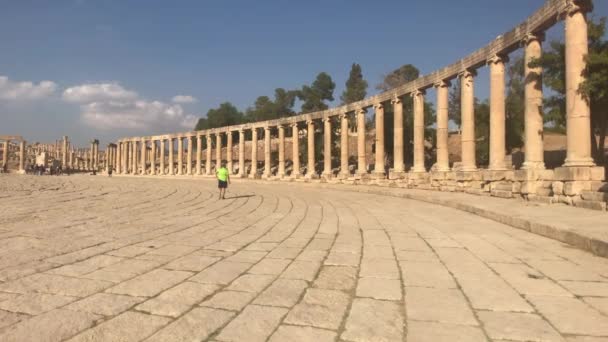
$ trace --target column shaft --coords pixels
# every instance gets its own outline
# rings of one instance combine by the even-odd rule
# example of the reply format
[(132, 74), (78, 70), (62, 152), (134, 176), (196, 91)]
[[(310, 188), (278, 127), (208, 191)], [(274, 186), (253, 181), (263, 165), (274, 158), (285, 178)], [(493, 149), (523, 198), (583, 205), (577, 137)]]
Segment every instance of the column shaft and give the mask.
[(283, 177), (285, 176), (285, 128), (283, 125), (279, 125), (278, 128), (279, 135), (278, 140), (278, 160), (278, 177), (282, 178)]
[(144, 175), (146, 174), (147, 162), (146, 157), (147, 159), (147, 144), (145, 139), (142, 139), (141, 142), (141, 167), (140, 165), (141, 174)]
[(222, 159), (222, 144), (221, 133), (217, 133), (216, 136), (216, 163), (215, 168), (216, 172), (221, 167)]
[(332, 177), (331, 152), (331, 135), (332, 131), (331, 118), (327, 117), (323, 119), (324, 125), (324, 168), (323, 175), (326, 177)]
[(504, 67), (505, 57), (497, 55), (488, 61), (490, 68), (490, 152), (489, 170), (506, 170), (505, 162), (506, 146), (505, 123), (505, 65)]
[(525, 45), (524, 69), (525, 75), (525, 159), (522, 168), (527, 169), (544, 169), (543, 128), (543, 114), (542, 107), (543, 103), (542, 80), (542, 67), (529, 67), (530, 62), (541, 57), (542, 52), (541, 41), (544, 39), (542, 34), (535, 35), (530, 33), (524, 41)]
[(245, 169), (245, 137), (244, 130), (240, 128), (239, 133), (239, 171), (238, 175), (243, 178), (246, 174)]
[(446, 172), (450, 170), (449, 165), (448, 138), (448, 126), (449, 118), (448, 120), (449, 87), (452, 85), (447, 81), (443, 81), (435, 84), (436, 90), (437, 102), (436, 104), (437, 108), (436, 121), (437, 119), (436, 135), (437, 155), (436, 170), (440, 172)]
[(159, 173), (160, 175), (164, 175), (166, 174), (165, 167), (165, 139), (163, 138), (161, 138), (159, 143), (161, 144), (159, 145), (160, 151), (160, 168)]
[(25, 147), (26, 143), (23, 139), (21, 142), (20, 140), (19, 151), (19, 172), (25, 172)]
[(462, 134), (461, 138), (462, 158), (462, 171), (475, 171), (476, 169), (475, 127), (474, 108), (474, 71), (467, 70), (459, 75), (461, 82), (461, 126)]
[(300, 169), (299, 146), (299, 132), (298, 123), (292, 123), (292, 158), (293, 166), (291, 176), (296, 177), (300, 176)]
[(206, 139), (206, 162), (205, 171), (207, 175), (211, 175), (211, 168), (212, 148), (212, 140), (211, 135), (207, 132)]
[(153, 139), (150, 141), (151, 145), (151, 150), (150, 157), (151, 155), (150, 162), (150, 174), (152, 175), (156, 175), (156, 140)]
[(414, 109), (414, 124), (413, 122), (414, 130), (414, 163), (412, 172), (426, 172), (424, 150), (424, 98), (425, 92), (422, 90), (417, 90), (412, 93)]
[(340, 120), (341, 124), (340, 131), (340, 175), (343, 177), (349, 177), (350, 175), (349, 165), (348, 156), (349, 158), (348, 151), (348, 117), (347, 113), (342, 113), (340, 116)]
[(187, 139), (187, 165), (186, 169), (187, 171), (187, 175), (192, 175), (192, 171), (193, 153), (193, 148), (192, 150), (193, 144), (193, 140), (191, 136), (189, 136), (185, 139)]
[(384, 158), (385, 151), (384, 146), (384, 142), (385, 138), (384, 133), (384, 108), (382, 103), (378, 103), (374, 105), (375, 115), (375, 124), (376, 128), (375, 141), (375, 157), (374, 174), (379, 175), (385, 175)]
[(403, 104), (401, 98), (397, 97), (391, 101), (393, 105), (394, 119), (394, 136), (393, 157), (394, 161), (393, 170), (396, 172), (405, 172), (404, 157), (404, 134), (403, 111)]
[(181, 136), (177, 138), (178, 151), (177, 170), (177, 175), (182, 175), (183, 173), (183, 150), (184, 148), (183, 143), (183, 139), (185, 139)]
[(315, 128), (313, 120), (309, 119), (307, 122), (307, 174), (305, 175), (309, 178), (316, 177), (315, 162), (315, 147), (314, 132)]
[(264, 131), (264, 169), (263, 176), (267, 178), (271, 176), (271, 143), (270, 128), (265, 126)]
[(356, 111), (357, 125), (357, 155), (358, 163), (357, 174), (367, 174), (366, 165), (366, 155), (365, 142), (366, 138), (365, 127), (365, 115), (366, 111), (363, 109), (359, 109)]
[(230, 175), (234, 174), (233, 173), (233, 158), (232, 154), (233, 140), (233, 131), (229, 131), (225, 134), (227, 134), (227, 146), (226, 151), (227, 167)]
[(258, 162), (257, 153), (257, 147), (258, 139), (257, 128), (253, 128), (252, 130), (251, 159), (251, 166), (250, 177), (255, 177), (257, 174), (257, 160)]
[(199, 134), (197, 134), (196, 159), (196, 166), (195, 171), (197, 175), (201, 175), (202, 174), (201, 170), (202, 158), (202, 136)]
[(169, 171), (169, 175), (173, 175), (175, 174), (174, 165), (174, 138), (172, 137), (171, 136), (168, 140), (169, 158), (168, 163)]

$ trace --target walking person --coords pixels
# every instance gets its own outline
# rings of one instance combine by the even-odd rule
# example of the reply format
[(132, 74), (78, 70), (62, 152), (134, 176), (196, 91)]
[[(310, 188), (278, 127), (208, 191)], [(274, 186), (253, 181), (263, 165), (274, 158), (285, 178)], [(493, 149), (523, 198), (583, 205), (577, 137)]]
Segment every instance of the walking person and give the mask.
[(230, 183), (229, 172), (227, 168), (226, 167), (226, 163), (222, 162), (220, 168), (216, 171), (216, 175), (218, 180), (219, 198), (220, 199), (225, 199), (225, 193), (229, 183)]

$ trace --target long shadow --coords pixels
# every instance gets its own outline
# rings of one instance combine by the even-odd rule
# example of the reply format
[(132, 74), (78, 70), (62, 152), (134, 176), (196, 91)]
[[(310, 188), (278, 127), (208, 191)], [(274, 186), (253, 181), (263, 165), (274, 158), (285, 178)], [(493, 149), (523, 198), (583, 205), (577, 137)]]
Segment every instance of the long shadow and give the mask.
[(231, 199), (244, 198), (253, 197), (256, 195), (240, 195), (238, 196), (225, 196), (225, 199)]

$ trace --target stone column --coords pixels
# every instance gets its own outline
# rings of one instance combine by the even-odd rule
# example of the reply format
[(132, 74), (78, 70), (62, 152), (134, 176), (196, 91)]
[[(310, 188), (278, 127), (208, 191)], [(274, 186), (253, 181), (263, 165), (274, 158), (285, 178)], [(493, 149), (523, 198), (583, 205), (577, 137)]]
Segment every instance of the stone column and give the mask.
[(183, 173), (183, 139), (185, 139), (181, 136), (177, 137), (178, 153), (177, 159), (178, 157), (177, 164), (177, 175), (182, 175)]
[(233, 158), (232, 154), (233, 138), (233, 132), (231, 131), (226, 132), (227, 138), (227, 149), (226, 151), (227, 167), (230, 175), (234, 174), (233, 173)]
[(137, 140), (136, 142), (135, 140), (131, 142), (132, 146), (132, 170), (131, 170), (133, 175), (137, 174), (138, 168), (138, 157), (137, 144)]
[(437, 105), (436, 118), (437, 122), (436, 127), (437, 150), (436, 171), (442, 172), (446, 172), (450, 170), (449, 165), (448, 138), (448, 124), (449, 120), (448, 118), (449, 88), (452, 84), (450, 82), (445, 80), (435, 84), (437, 100), (436, 107)]
[(528, 66), (532, 60), (540, 58), (542, 52), (541, 43), (544, 38), (544, 34), (528, 34), (524, 40), (525, 48), (524, 68), (525, 77), (525, 158), (522, 169), (544, 169), (543, 125), (543, 112), (542, 107), (543, 103), (542, 80), (542, 67), (536, 67), (532, 68)]
[(278, 136), (279, 134), (278, 141), (278, 171), (277, 176), (281, 178), (285, 177), (285, 129), (284, 125), (280, 124), (278, 127)]
[(349, 165), (348, 156), (349, 158), (348, 149), (348, 114), (343, 112), (340, 116), (341, 127), (340, 130), (340, 159), (341, 163), (340, 172), (340, 176), (347, 179), (350, 175)]
[(211, 134), (207, 132), (206, 139), (206, 170), (205, 170), (207, 175), (211, 175), (211, 167), (212, 147), (212, 141)]
[(141, 162), (140, 171), (142, 175), (144, 175), (148, 172), (146, 172), (147, 165), (147, 143), (145, 139), (146, 138), (142, 138), (141, 143)]
[(153, 139), (149, 142), (151, 142), (151, 149), (150, 168), (150, 174), (152, 175), (156, 175), (156, 155), (157, 157), (156, 150), (156, 140)]
[(251, 156), (251, 169), (250, 174), (249, 176), (253, 178), (256, 177), (257, 173), (257, 160), (258, 162), (257, 153), (257, 145), (258, 141), (257, 128), (253, 127), (255, 128), (252, 128), (252, 140), (251, 149), (252, 147)]
[(191, 136), (186, 136), (187, 142), (187, 165), (186, 169), (187, 171), (187, 175), (192, 175), (192, 171), (193, 153), (193, 148), (192, 150), (193, 144), (193, 140)]
[(197, 134), (197, 139), (196, 162), (196, 166), (195, 171), (197, 175), (201, 175), (202, 174), (201, 170), (202, 158), (202, 136), (199, 134)]
[(385, 152), (384, 145), (385, 136), (384, 135), (384, 108), (382, 103), (378, 103), (374, 105), (375, 115), (375, 124), (376, 128), (375, 141), (375, 159), (374, 174), (377, 176), (385, 176), (385, 170), (384, 166), (385, 162), (384, 157)]
[(169, 137), (168, 142), (169, 156), (168, 164), (169, 170), (168, 174), (170, 175), (174, 175), (175, 174), (174, 165), (174, 139), (173, 137)]
[(245, 165), (245, 134), (243, 129), (239, 129), (239, 171), (238, 176), (242, 178), (246, 176)]
[(116, 145), (117, 146), (116, 153), (116, 164), (115, 166), (117, 175), (122, 173), (122, 144), (119, 140)]
[[(89, 159), (87, 165), (87, 169), (92, 170), (94, 169), (94, 145), (95, 147), (94, 141), (91, 141), (88, 156), (89, 154)], [(57, 149), (58, 151), (57, 145), (57, 141), (55, 145), (55, 150), (54, 155), (55, 153), (55, 158), (57, 158)]]
[(417, 90), (412, 93), (414, 110), (414, 121), (413, 125), (414, 129), (414, 145), (413, 150), (414, 164), (411, 172), (426, 172), (425, 164), (424, 145), (424, 131), (425, 127), (424, 122), (424, 100), (425, 90)]
[(361, 108), (355, 111), (357, 122), (357, 155), (358, 163), (357, 174), (361, 175), (363, 174), (367, 174), (366, 165), (365, 134), (365, 109)]
[(270, 127), (266, 126), (265, 128), (264, 126), (264, 170), (263, 175), (266, 179), (267, 178), (271, 176), (271, 144)]
[(314, 132), (315, 128), (313, 119), (308, 119), (307, 122), (307, 171), (306, 178), (312, 178), (316, 177), (315, 164), (315, 147)]
[(5, 140), (3, 144), (3, 168), (7, 168), (8, 161), (9, 147), (9, 141), (7, 140)]
[(322, 175), (327, 178), (331, 178), (332, 174), (331, 155), (331, 136), (332, 130), (331, 119), (332, 118), (328, 117), (323, 118), (324, 128), (324, 145), (323, 143), (324, 151), (324, 169)]
[(393, 157), (394, 159), (393, 172), (400, 173), (405, 172), (404, 157), (404, 134), (403, 111), (403, 104), (401, 98), (396, 97), (390, 102), (393, 104), (394, 120), (394, 136)]
[(591, 155), (591, 141), (592, 133), (590, 127), (590, 105), (578, 91), (578, 87), (585, 79), (584, 71), (586, 67), (585, 57), (588, 53), (588, 40), (586, 12), (592, 10), (591, 1), (571, 0), (570, 5), (565, 15), (565, 58), (567, 137), (567, 154), (564, 166), (569, 167), (586, 167), (595, 165)]
[(219, 131), (216, 135), (216, 163), (215, 168), (216, 172), (221, 167), (222, 157), (221, 155), (222, 145), (221, 133)]
[(27, 141), (23, 140), (21, 142), (20, 140), (19, 151), (19, 172), (21, 173), (25, 173), (25, 148), (26, 142)]
[(489, 143), (490, 154), (489, 169), (498, 171), (501, 170), (506, 170), (505, 157), (506, 152), (505, 115), (505, 68), (504, 63), (508, 61), (507, 56), (495, 55), (487, 61), (490, 66), (490, 145)]
[(63, 136), (62, 156), (62, 166), (63, 168), (67, 168), (68, 156), (68, 140), (67, 136)]
[(459, 75), (461, 83), (461, 139), (462, 171), (476, 171), (477, 169), (476, 165), (475, 130), (474, 103), (474, 78), (476, 74), (474, 70), (466, 70)]
[(165, 139), (163, 138), (161, 138), (159, 142), (160, 154), (160, 166), (159, 173), (160, 175), (164, 175), (166, 174), (165, 169)]
[(296, 122), (291, 125), (292, 129), (292, 159), (293, 165), (292, 170), (291, 177), (296, 178), (300, 176), (300, 169), (299, 146), (299, 130), (298, 123)]

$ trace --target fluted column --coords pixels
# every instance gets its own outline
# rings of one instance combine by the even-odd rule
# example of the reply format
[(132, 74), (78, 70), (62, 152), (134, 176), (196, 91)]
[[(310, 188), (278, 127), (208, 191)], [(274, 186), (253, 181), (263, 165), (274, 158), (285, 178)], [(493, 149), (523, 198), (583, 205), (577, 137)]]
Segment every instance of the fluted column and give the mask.
[(142, 175), (144, 175), (148, 172), (146, 172), (147, 165), (146, 167), (147, 161), (147, 143), (145, 138), (142, 138), (141, 143), (141, 162), (140, 171)]
[(296, 122), (291, 125), (292, 129), (292, 160), (293, 164), (291, 176), (295, 178), (300, 176), (300, 169), (299, 146), (299, 130), (298, 123)]
[(307, 178), (311, 178), (316, 177), (315, 164), (315, 147), (314, 132), (315, 128), (313, 119), (308, 119), (307, 122), (307, 175), (306, 173)]
[(233, 132), (231, 131), (226, 132), (227, 138), (227, 148), (226, 150), (227, 168), (231, 176), (233, 173), (233, 158), (232, 154), (233, 138)]
[(160, 155), (159, 160), (160, 158), (159, 173), (160, 175), (164, 175), (166, 174), (165, 167), (165, 139), (163, 138), (161, 138), (159, 142)]
[(257, 147), (258, 139), (257, 128), (252, 128), (252, 129), (251, 160), (251, 164), (250, 177), (255, 177), (257, 174), (257, 160), (258, 162), (257, 153)]
[(264, 168), (263, 175), (266, 179), (267, 178), (271, 176), (270, 167), (271, 169), (271, 144), (270, 127), (266, 126), (265, 128), (264, 126)]
[(567, 137), (567, 154), (564, 166), (571, 167), (575, 166), (580, 167), (595, 165), (592, 158), (591, 149), (590, 108), (589, 104), (578, 90), (579, 85), (585, 81), (584, 71), (586, 67), (585, 57), (588, 53), (588, 38), (586, 12), (592, 10), (591, 1), (575, 0), (570, 0), (568, 9), (565, 15), (565, 58)]
[(475, 131), (474, 102), (474, 78), (476, 75), (475, 71), (470, 70), (466, 70), (459, 75), (461, 83), (461, 126), (462, 134), (461, 139), (462, 171), (473, 171), (477, 170), (476, 164)]
[(173, 137), (169, 137), (168, 140), (169, 158), (168, 163), (169, 171), (169, 175), (173, 175), (175, 174), (174, 165), (174, 139)]
[(541, 43), (544, 39), (544, 34), (541, 33), (537, 34), (528, 34), (524, 40), (525, 48), (524, 68), (525, 76), (525, 158), (522, 169), (541, 169), (545, 168), (544, 161), (543, 130), (543, 112), (542, 108), (543, 102), (542, 79), (542, 67), (529, 67), (530, 62), (541, 57), (542, 51)]
[(195, 171), (197, 175), (201, 175), (202, 174), (201, 170), (202, 158), (202, 136), (199, 134), (197, 134), (197, 139), (196, 162), (196, 166)]
[(411, 172), (426, 172), (425, 166), (424, 145), (424, 100), (425, 90), (417, 90), (412, 93), (414, 109), (414, 121), (413, 125), (414, 129), (414, 152), (414, 164)]
[(348, 114), (343, 112), (340, 116), (341, 127), (340, 130), (340, 166), (341, 164), (340, 171), (340, 175), (345, 178), (350, 176), (348, 160), (349, 155), (348, 154)]
[(20, 140), (19, 151), (19, 172), (24, 173), (25, 171), (25, 148), (26, 142), (27, 141), (23, 140), (21, 142)]
[(238, 172), (239, 177), (243, 177), (246, 175), (245, 168), (245, 134), (243, 129), (239, 129), (239, 174)]
[(222, 153), (221, 155), (222, 149), (222, 145), (221, 132), (218, 132), (216, 135), (216, 163), (215, 168), (216, 172), (221, 167), (222, 157)]
[(449, 120), (448, 118), (449, 88), (452, 84), (448, 81), (442, 81), (435, 84), (437, 100), (436, 105), (437, 106), (436, 117), (437, 122), (436, 127), (436, 139), (437, 151), (436, 170), (440, 172), (446, 172), (450, 170), (449, 165), (448, 138), (448, 124)]
[(177, 139), (178, 152), (177, 159), (178, 157), (177, 164), (177, 175), (182, 175), (183, 173), (183, 147), (184, 149), (183, 143), (183, 139), (185, 139), (181, 136), (180, 135)]
[(324, 165), (323, 176), (328, 177), (328, 178), (332, 176), (331, 155), (331, 135), (332, 131), (331, 118), (326, 116), (323, 120), (324, 126)]
[(394, 172), (405, 172), (404, 157), (404, 132), (403, 109), (403, 104), (401, 98), (396, 97), (390, 102), (393, 104), (394, 120), (394, 135), (393, 158), (394, 162), (393, 169)]
[(206, 175), (211, 175), (211, 168), (212, 148), (212, 141), (211, 134), (207, 132), (206, 137), (206, 162), (205, 171)]
[(192, 171), (193, 153), (193, 148), (192, 150), (193, 145), (193, 141), (192, 136), (187, 136), (187, 165), (186, 169), (187, 171), (187, 175), (192, 175)]
[(285, 176), (285, 129), (284, 125), (280, 124), (278, 127), (278, 172), (277, 176), (281, 178)]
[(495, 55), (487, 61), (490, 66), (490, 151), (489, 170), (506, 170), (505, 158), (506, 152), (506, 141), (505, 126), (506, 122), (505, 109), (505, 68), (504, 63), (508, 61), (507, 57), (499, 55)]
[(150, 174), (152, 175), (156, 175), (156, 140), (152, 139), (150, 140), (151, 146), (151, 150), (150, 157), (151, 155), (150, 162)]
[(385, 152), (384, 143), (385, 139), (384, 132), (384, 107), (382, 103), (378, 103), (374, 105), (375, 115), (375, 124), (376, 128), (375, 141), (375, 157), (374, 174), (378, 176), (379, 175), (385, 175), (384, 160), (384, 156)]
[(366, 159), (365, 140), (366, 136), (365, 131), (365, 115), (366, 111), (361, 108), (356, 111), (357, 125), (357, 155), (358, 163), (357, 174), (367, 174), (366, 165)]

